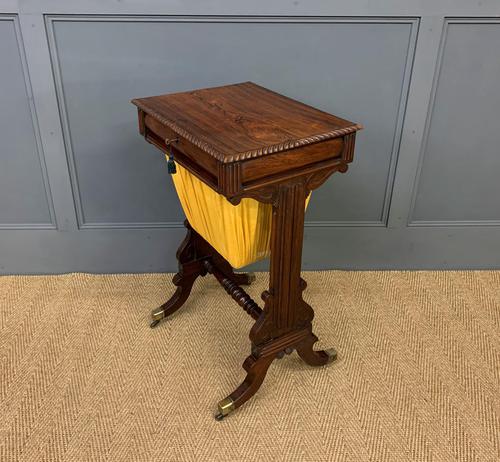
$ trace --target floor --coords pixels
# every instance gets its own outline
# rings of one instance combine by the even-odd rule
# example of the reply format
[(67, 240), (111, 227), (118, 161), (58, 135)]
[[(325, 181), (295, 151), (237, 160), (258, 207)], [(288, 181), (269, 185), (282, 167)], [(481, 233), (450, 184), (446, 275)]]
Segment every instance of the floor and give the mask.
[[(180, 311), (154, 329), (148, 327), (149, 310), (165, 301), (173, 290), (170, 274), (116, 275), (0, 276), (0, 461), (256, 461), (500, 461), (500, 272), (372, 272), (304, 272), (308, 287), (303, 296), (316, 309), (315, 332), (320, 339), (318, 347), (336, 347), (339, 360), (324, 368), (308, 368), (295, 353), (273, 363), (260, 391), (251, 401), (220, 423), (213, 419), (217, 402), (233, 390), (245, 376), (241, 364), (249, 352), (248, 332), (253, 322), (209, 276), (197, 282), (190, 299)], [(267, 274), (262, 273), (248, 290), (256, 301), (267, 284)]]

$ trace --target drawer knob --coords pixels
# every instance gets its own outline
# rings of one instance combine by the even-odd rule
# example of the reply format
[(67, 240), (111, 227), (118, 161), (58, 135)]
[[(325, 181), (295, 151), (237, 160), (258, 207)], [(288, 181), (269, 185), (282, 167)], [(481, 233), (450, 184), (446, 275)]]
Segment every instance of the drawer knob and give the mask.
[(178, 142), (178, 138), (174, 138), (176, 139), (166, 140), (166, 145), (169, 146), (169, 154), (167, 164), (168, 173), (171, 174), (175, 174), (176, 172), (176, 166), (174, 158), (174, 156), (172, 148), (172, 143), (177, 142)]

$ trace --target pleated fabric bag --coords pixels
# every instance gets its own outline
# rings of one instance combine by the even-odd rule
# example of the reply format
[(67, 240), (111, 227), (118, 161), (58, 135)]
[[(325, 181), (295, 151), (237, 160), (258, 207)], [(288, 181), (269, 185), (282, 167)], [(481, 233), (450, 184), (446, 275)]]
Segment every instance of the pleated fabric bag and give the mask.
[[(272, 205), (262, 203), (250, 198), (243, 198), (238, 205), (232, 205), (226, 198), (215, 191), (178, 163), (176, 167), (176, 173), (172, 175), (175, 188), (186, 217), (193, 229), (197, 232), (208, 242), (230, 263), (233, 268), (239, 268), (268, 257), (270, 253), (270, 245), (272, 214)], [(306, 201), (306, 208), (309, 202), (310, 194)]]

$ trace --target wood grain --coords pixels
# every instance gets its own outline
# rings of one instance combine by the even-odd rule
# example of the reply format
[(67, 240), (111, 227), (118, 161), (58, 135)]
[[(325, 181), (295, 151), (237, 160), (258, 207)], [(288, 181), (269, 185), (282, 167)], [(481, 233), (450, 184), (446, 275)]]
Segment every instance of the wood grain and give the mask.
[(131, 100), (135, 105), (186, 140), (223, 163), (229, 163), (267, 155), (343, 136), (359, 130), (361, 126), (324, 112), (264, 88), (251, 82)]

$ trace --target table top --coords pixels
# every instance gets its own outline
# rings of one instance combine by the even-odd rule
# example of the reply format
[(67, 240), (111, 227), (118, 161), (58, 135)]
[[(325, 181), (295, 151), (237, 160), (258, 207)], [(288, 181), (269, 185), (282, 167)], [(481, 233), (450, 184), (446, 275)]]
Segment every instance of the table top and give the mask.
[(344, 136), (361, 129), (361, 125), (350, 122), (269, 90), (251, 82), (230, 85), (136, 99), (132, 103), (170, 129), (222, 163), (230, 163), (276, 153)]

